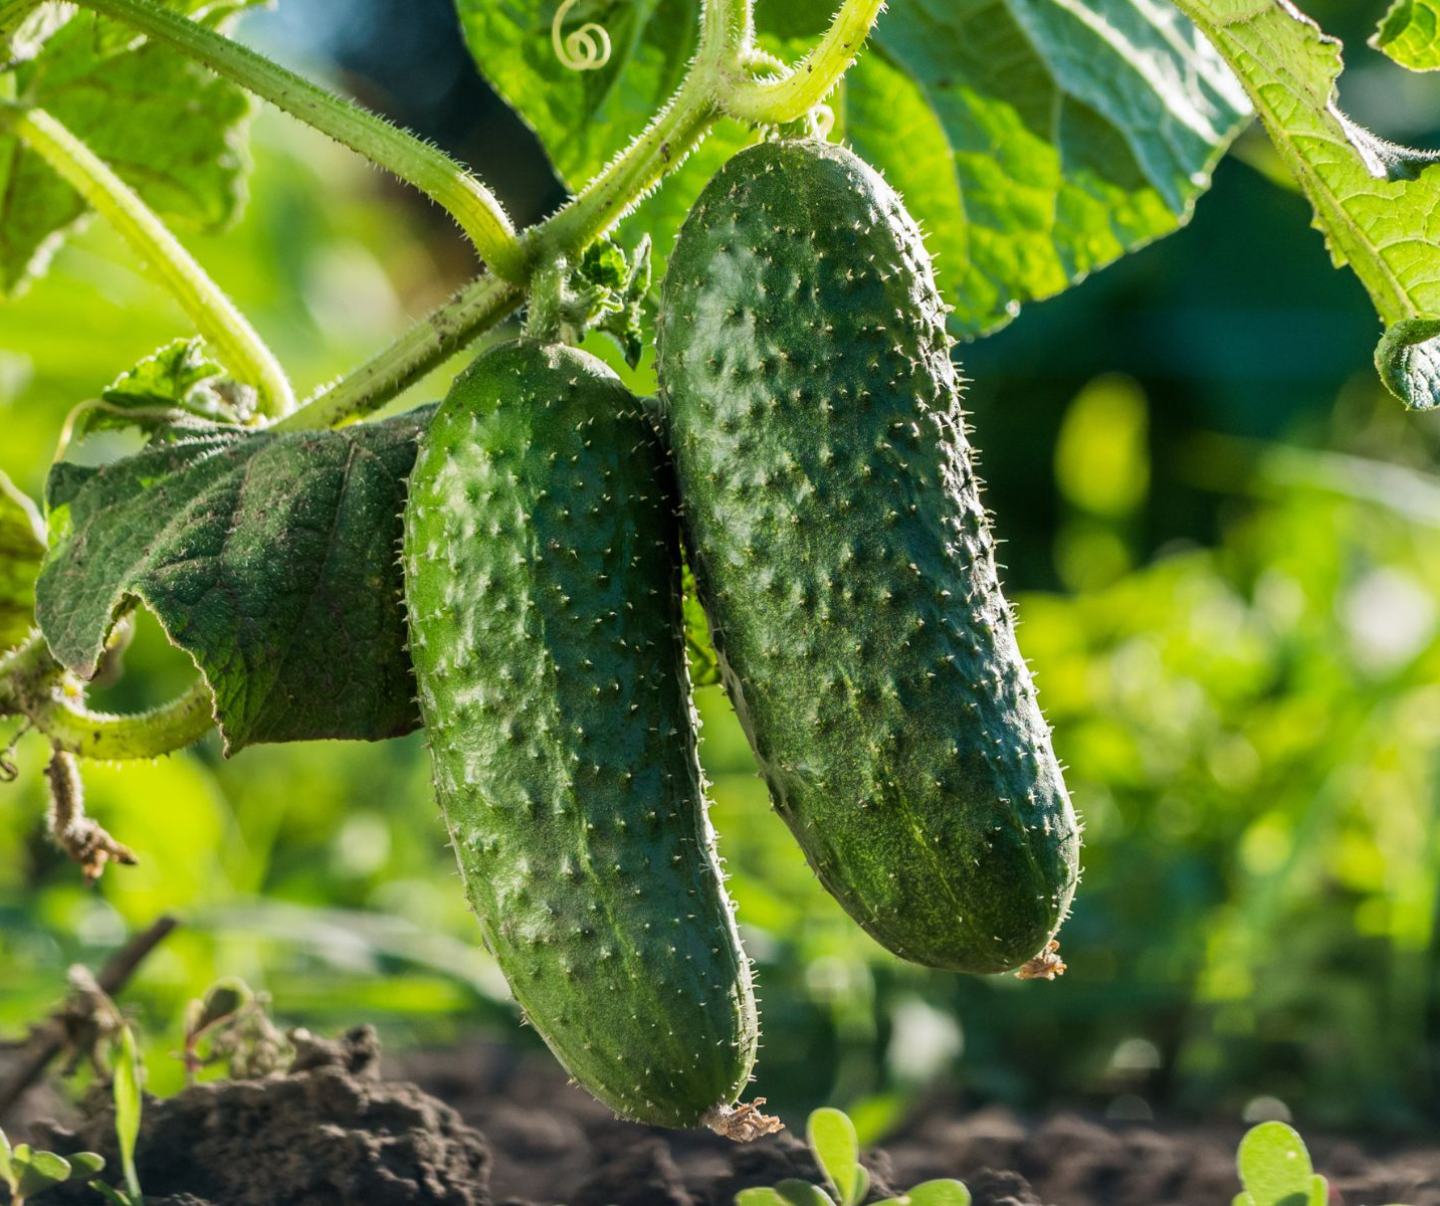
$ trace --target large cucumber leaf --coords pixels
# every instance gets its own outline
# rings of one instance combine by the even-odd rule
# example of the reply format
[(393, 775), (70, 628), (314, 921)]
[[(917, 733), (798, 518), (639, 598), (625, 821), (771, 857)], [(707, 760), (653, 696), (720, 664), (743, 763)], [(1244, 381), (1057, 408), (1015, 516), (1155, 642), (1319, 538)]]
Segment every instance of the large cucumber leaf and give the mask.
[(192, 656), (214, 694), (218, 722), (230, 753), (248, 744), (318, 738), (380, 739), (405, 733), (419, 724), (408, 658), (397, 553), (407, 478), (429, 409), (337, 431), (278, 433), (215, 428), (175, 439), (98, 469), (62, 463), (53, 468), (47, 492), (50, 549), (37, 585), (37, 619), (55, 657), (82, 677), (95, 673), (105, 638), (116, 620), (137, 599), (152, 610), (173, 642)]
[(1440, 163), (1435, 155), (1387, 143), (1353, 123), (1336, 105), (1336, 83), (1343, 68), (1342, 45), (1287, 0), (1177, 0), (1181, 8), (1207, 33), (1241, 78), (1275, 147), (1309, 199), (1336, 266), (1348, 265), (1362, 282), (1387, 329), (1376, 353), (1377, 368), (1388, 387), (1410, 407), (1428, 409), (1440, 405), (1440, 238)]
[[(1054, 296), (1084, 276), (1181, 225), (1249, 108), (1244, 94), (1209, 44), (1163, 0), (890, 0), (860, 61), (832, 100), (838, 132), (897, 185), (928, 234), (957, 334), (975, 337), (1006, 323), (1024, 302)], [(560, 0), (456, 0), (467, 40), (481, 70), (536, 132), (565, 183), (576, 189), (631, 138), (674, 88), (693, 49), (699, 0), (584, 0), (567, 10), (563, 33), (593, 21), (609, 33), (613, 54), (599, 71), (567, 69), (552, 46), (551, 25)], [(649, 231), (662, 259), (699, 188), (725, 158), (755, 135), (724, 122), (710, 140), (627, 225), (627, 232)], [(762, 43), (789, 60), (796, 59), (824, 27), (833, 4), (760, 0), (756, 16)]]
[[(191, 229), (221, 230), (237, 215), (244, 201), (245, 147), (251, 104), (244, 92), (166, 47), (145, 42), (125, 27), (65, 5), (44, 4), (0, 44), (0, 67), (8, 60), (10, 71), (0, 70), (0, 94), (47, 110), (103, 159), (158, 213)], [(0, 296), (14, 292), (46, 264), (65, 233), (88, 209), (81, 197), (0, 123)], [(171, 7), (217, 17), (232, 15), (242, 4), (202, 7), (191, 0), (174, 0)]]

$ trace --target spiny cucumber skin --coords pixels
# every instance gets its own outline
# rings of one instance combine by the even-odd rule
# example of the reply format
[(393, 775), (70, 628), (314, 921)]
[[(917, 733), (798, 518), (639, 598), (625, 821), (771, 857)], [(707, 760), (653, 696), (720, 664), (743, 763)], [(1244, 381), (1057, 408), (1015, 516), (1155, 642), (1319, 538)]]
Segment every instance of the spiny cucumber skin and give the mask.
[(520, 340), (484, 354), (455, 384), (422, 441), (407, 502), (403, 556), (414, 663), (439, 797), (468, 892), (488, 944), (527, 1015), (574, 1078), (623, 1117), (666, 1126), (694, 1126), (709, 1107), (732, 1104), (750, 1077), (758, 1035), (750, 977), (722, 880), (705, 811), (680, 612), (678, 530), (670, 471), (636, 400), (602, 362), (573, 348)]
[(1038, 955), (1067, 913), (1078, 875), (1078, 827), (998, 582), (991, 535), (971, 463), (942, 305), (922, 239), (899, 198), (873, 170), (844, 148), (812, 142), (771, 142), (737, 154), (708, 184), (681, 230), (664, 283), (658, 365), (663, 419), (675, 461), (688, 547), (727, 687), (777, 805), (827, 889), (884, 947), (921, 964), (979, 973), (1007, 971)]

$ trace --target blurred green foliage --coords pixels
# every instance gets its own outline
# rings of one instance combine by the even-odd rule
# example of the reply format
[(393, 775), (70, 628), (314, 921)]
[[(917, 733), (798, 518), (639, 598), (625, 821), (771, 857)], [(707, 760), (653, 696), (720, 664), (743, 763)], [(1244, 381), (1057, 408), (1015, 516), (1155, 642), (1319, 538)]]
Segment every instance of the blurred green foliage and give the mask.
[[(765, 1037), (758, 1088), (791, 1117), (825, 1099), (847, 1106), (868, 1142), (914, 1094), (937, 1083), (1038, 1109), (1069, 1100), (1131, 1117), (1148, 1108), (1237, 1115), (1259, 1095), (1279, 1097), (1309, 1123), (1414, 1128), (1437, 1110), (1435, 922), (1440, 886), (1440, 484), (1435, 423), (1404, 416), (1371, 379), (1366, 302), (1329, 268), (1300, 201), (1232, 161), (1191, 229), (965, 352), (980, 444), (1030, 660), (1087, 830), (1084, 882), (1062, 941), (1070, 972), (1054, 985), (925, 973), (882, 954), (820, 889), (770, 805), (721, 691), (699, 692), (716, 827), (760, 980)], [(141, 1019), (153, 1089), (178, 1088), (184, 1003), (223, 975), (239, 976), (273, 997), (280, 1020), (325, 1029), (374, 1020), (392, 1044), (453, 1041), (477, 1030), (524, 1043), (498, 974), (481, 950), (429, 792), (422, 740), (255, 748), (226, 763), (214, 742), (151, 765), (85, 766), (91, 812), (143, 858), (139, 868), (112, 868), (93, 892), (43, 838), (42, 744), (30, 735), (17, 748), (23, 778), (0, 792), (0, 1035), (15, 1035), (59, 996), (70, 960), (94, 961), (165, 909), (187, 921), (148, 963), (125, 1000)], [(252, 204), (234, 232), (186, 242), (254, 320), (304, 390), (338, 374), (451, 289), (469, 268), (442, 230), (340, 151), (265, 114), (258, 122)], [(98, 223), (60, 252), (55, 271), (0, 315), (0, 469), (37, 494), (65, 414), (155, 347), (188, 332), (181, 317)], [(144, 620), (121, 681), (99, 700), (119, 710), (154, 704), (183, 688), (193, 671)], [(100, 460), (133, 445), (100, 432), (74, 454)], [(457, 364), (429, 379), (400, 405), (434, 399)], [(1243, 216), (1255, 238), (1219, 249), (1218, 234)]]

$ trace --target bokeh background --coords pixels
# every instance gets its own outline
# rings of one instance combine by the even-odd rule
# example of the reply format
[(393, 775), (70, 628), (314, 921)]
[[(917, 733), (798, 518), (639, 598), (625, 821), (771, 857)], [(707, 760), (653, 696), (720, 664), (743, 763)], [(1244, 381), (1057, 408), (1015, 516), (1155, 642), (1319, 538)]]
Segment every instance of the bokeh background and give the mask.
[[(1022, 633), (1086, 829), (1085, 878), (1063, 941), (1070, 973), (1053, 985), (926, 973), (886, 957), (820, 890), (769, 804), (721, 692), (699, 693), (716, 823), (762, 990), (765, 1037), (758, 1088), (788, 1117), (825, 1100), (851, 1108), (868, 1139), (931, 1089), (1038, 1110), (1073, 1104), (1121, 1118), (1276, 1116), (1371, 1132), (1424, 1130), (1440, 1110), (1440, 1000), (1435, 943), (1440, 857), (1440, 419), (1406, 414), (1377, 384), (1370, 359), (1379, 326), (1359, 285), (1335, 269), (1262, 137), (1252, 130), (1221, 165), (1190, 226), (962, 351), (975, 434)], [(152, 1089), (175, 1089), (182, 1006), (220, 975), (238, 975), (271, 995), (279, 1020), (329, 1030), (371, 1020), (392, 1048), (484, 1038), (531, 1044), (477, 940), (433, 804), (420, 741), (255, 748), (226, 763), (214, 741), (151, 765), (86, 766), (92, 812), (144, 858), (91, 890), (43, 838), (42, 742), (29, 736), (18, 744), (22, 780), (0, 787), (0, 1036), (18, 1034), (56, 999), (71, 961), (94, 961), (165, 909), (186, 919), (124, 998), (145, 1029)], [(244, 221), (222, 237), (184, 237), (308, 390), (342, 372), (462, 283), (474, 264), (442, 213), (317, 136), (265, 111), (254, 124), (252, 196)], [(483, 86), (460, 42), (448, 0), (286, 0), (241, 22), (239, 36), (432, 138), (479, 169), (522, 222), (544, 216), (562, 196), (533, 138)], [(99, 222), (61, 251), (53, 272), (0, 312), (0, 468), (37, 496), (66, 412), (187, 324)], [(1379, 0), (1304, 0), (1303, 7), (1348, 43), (1342, 103), (1361, 122), (1394, 139), (1440, 145), (1440, 81), (1405, 74), (1362, 44), (1385, 5)], [(144, 620), (123, 680), (99, 698), (118, 710), (159, 702), (187, 684), (188, 666)], [(438, 398), (461, 359), (428, 378), (397, 406)], [(100, 460), (127, 450), (119, 437), (95, 437), (77, 455)]]

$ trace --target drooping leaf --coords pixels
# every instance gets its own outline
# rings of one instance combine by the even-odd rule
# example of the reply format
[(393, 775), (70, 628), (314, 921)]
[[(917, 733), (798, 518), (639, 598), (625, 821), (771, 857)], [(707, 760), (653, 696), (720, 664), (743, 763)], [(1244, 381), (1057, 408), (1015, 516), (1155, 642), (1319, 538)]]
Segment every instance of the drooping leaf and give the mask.
[(126, 1023), (119, 1030), (114, 1061), (112, 1093), (115, 1110), (115, 1129), (127, 1193), (137, 1201), (142, 1197), (135, 1160), (143, 1109), (143, 1067), (133, 1031)]
[(20, 645), (34, 625), (35, 585), (45, 551), (45, 528), (35, 504), (13, 485), (8, 476), (0, 471), (0, 653)]
[(1370, 44), (1400, 65), (1414, 71), (1431, 71), (1440, 69), (1440, 3), (1435, 0), (1397, 0), (1382, 19)]
[(1408, 406), (1426, 410), (1440, 403), (1440, 216), (1440, 165), (1434, 155), (1388, 143), (1354, 124), (1336, 106), (1336, 84), (1342, 69), (1342, 45), (1286, 0), (1176, 0), (1180, 7), (1206, 32), (1235, 69), (1250, 94), (1275, 147), (1305, 191), (1336, 266), (1348, 265), (1365, 287), (1388, 330), (1376, 353), (1382, 381)]
[(1325, 1179), (1314, 1174), (1309, 1155), (1299, 1134), (1292, 1128), (1282, 1122), (1266, 1122), (1253, 1127), (1242, 1140), (1237, 1155), (1237, 1166), (1244, 1191), (1236, 1200), (1236, 1206), (1326, 1206), (1328, 1192)]
[[(245, 93), (166, 47), (139, 40), (129, 28), (58, 4), (55, 28), (46, 27), (43, 45), (30, 38), (27, 57), (13, 70), (16, 100), (46, 109), (112, 167), (155, 211), (192, 229), (220, 230), (236, 216), (244, 199), (245, 141), (251, 105)], [(47, 262), (65, 231), (88, 210), (80, 196), (15, 136), (0, 129), (0, 295), (12, 293)], [(187, 11), (200, 7), (192, 2), (171, 5)]]
[[(831, 102), (841, 135), (894, 182), (929, 235), (956, 333), (973, 337), (1005, 324), (1027, 300), (1051, 297), (1109, 262), (1181, 226), (1248, 109), (1243, 92), (1203, 38), (1165, 2), (1146, 0), (891, 0), (859, 62)], [(576, 188), (625, 144), (676, 85), (694, 45), (699, 0), (656, 0), (635, 4), (596, 0), (569, 9), (566, 28), (596, 21), (609, 31), (613, 55), (600, 71), (571, 71), (556, 57), (549, 32), (559, 0), (457, 0), (466, 37), (480, 69), (537, 133), (565, 183)], [(626, 230), (649, 230), (662, 261), (702, 183), (755, 134), (726, 121), (664, 188), (639, 208)], [(760, 4), (755, 17), (763, 46), (791, 62), (813, 43), (836, 6), (788, 2)]]
[(843, 1111), (831, 1108), (820, 1108), (810, 1114), (807, 1124), (807, 1140), (821, 1167), (839, 1196), (840, 1206), (857, 1206), (861, 1171), (858, 1139), (853, 1123)]
[(260, 742), (323, 738), (380, 739), (405, 733), (418, 724), (405, 639), (397, 549), (405, 483), (429, 409), (337, 431), (281, 433), (219, 429), (178, 439), (96, 470), (63, 463), (53, 469), (48, 490), (51, 547), (37, 586), (37, 618), (56, 658), (83, 677), (94, 672), (106, 632), (134, 599), (151, 608), (173, 642), (192, 656), (214, 693), (218, 721), (229, 751)]

